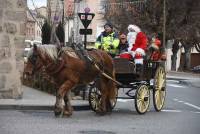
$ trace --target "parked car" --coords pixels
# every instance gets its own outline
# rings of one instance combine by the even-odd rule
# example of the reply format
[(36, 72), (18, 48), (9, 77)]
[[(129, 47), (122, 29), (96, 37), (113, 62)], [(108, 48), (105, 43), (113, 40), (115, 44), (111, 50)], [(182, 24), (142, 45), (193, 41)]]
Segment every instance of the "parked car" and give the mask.
[(25, 45), (24, 52), (23, 57), (24, 55), (24, 62), (27, 62), (27, 55), (31, 48), (31, 46), (32, 48), (34, 44), (39, 45), (43, 44), (40, 42), (42, 41), (32, 40), (25, 40)]
[(200, 65), (193, 67), (192, 71), (196, 73), (200, 73)]

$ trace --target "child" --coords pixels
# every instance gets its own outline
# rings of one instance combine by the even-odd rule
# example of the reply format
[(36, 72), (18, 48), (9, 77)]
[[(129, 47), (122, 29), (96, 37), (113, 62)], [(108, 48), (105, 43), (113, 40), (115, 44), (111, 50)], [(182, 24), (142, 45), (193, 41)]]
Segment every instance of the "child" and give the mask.
[(129, 45), (127, 41), (127, 38), (125, 33), (122, 33), (120, 36), (120, 41), (118, 49), (119, 47), (119, 54), (120, 58), (125, 58), (130, 60), (131, 58), (131, 56), (128, 52)]

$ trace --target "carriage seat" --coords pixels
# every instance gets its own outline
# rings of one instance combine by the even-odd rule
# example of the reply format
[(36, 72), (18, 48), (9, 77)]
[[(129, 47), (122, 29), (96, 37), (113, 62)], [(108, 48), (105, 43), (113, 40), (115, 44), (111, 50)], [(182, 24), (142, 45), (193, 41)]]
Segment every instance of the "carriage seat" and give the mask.
[(135, 63), (131, 60), (125, 59), (127, 58), (114, 58), (113, 61), (114, 59), (114, 64), (116, 73), (134, 73), (135, 69)]

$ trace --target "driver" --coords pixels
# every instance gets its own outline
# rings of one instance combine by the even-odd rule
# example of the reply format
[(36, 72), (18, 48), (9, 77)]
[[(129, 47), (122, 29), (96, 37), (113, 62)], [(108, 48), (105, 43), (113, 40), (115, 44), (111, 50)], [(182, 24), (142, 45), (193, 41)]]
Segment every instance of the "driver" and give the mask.
[(100, 49), (101, 49), (107, 52), (113, 57), (116, 57), (114, 56), (118, 53), (118, 49), (119, 41), (117, 33), (113, 31), (113, 27), (110, 23), (106, 23), (104, 26), (104, 30), (98, 37), (95, 44), (95, 48)]

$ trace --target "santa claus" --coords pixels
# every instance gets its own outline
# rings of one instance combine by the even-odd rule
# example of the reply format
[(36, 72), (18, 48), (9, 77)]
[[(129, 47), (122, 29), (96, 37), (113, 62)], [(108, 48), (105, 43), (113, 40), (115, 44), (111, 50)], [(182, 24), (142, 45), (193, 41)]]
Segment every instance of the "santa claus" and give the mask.
[(146, 36), (141, 30), (138, 26), (134, 25), (132, 25), (132, 27), (136, 33), (136, 37), (135, 42), (133, 45), (132, 49), (131, 50), (131, 54), (135, 60), (135, 64), (143, 64), (143, 56), (145, 56), (145, 52), (147, 48), (147, 38)]
[(132, 25), (133, 30), (136, 32), (136, 36), (135, 43), (133, 45), (132, 49), (131, 49), (130, 53), (134, 59), (136, 66), (136, 70), (137, 72), (141, 72), (143, 69), (143, 57), (144, 57), (146, 53), (145, 52), (147, 48), (147, 38), (145, 34), (146, 33), (143, 33), (139, 27), (135, 25)]

